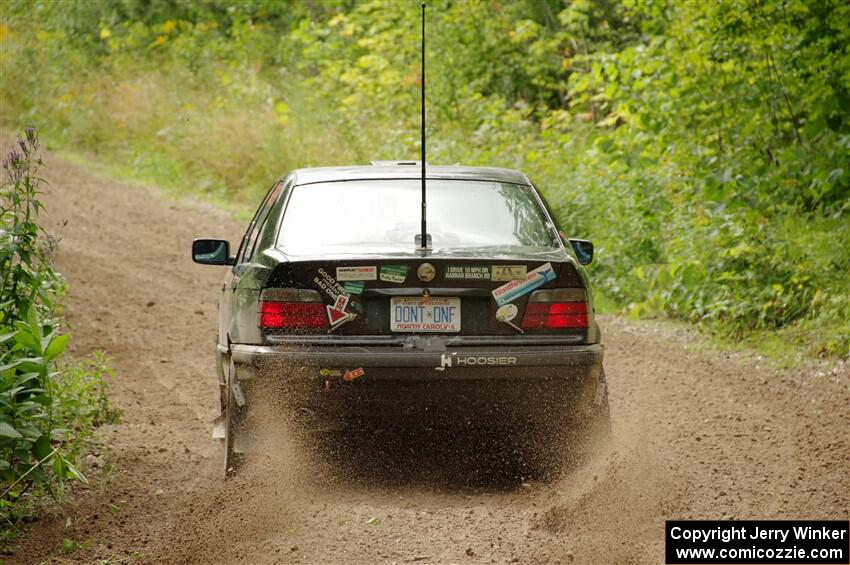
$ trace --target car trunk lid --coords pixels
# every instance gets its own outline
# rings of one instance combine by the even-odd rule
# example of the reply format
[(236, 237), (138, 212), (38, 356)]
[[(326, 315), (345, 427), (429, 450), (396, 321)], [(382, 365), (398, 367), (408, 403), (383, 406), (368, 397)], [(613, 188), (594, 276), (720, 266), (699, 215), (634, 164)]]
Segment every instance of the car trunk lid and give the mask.
[(582, 288), (583, 284), (573, 260), (560, 250), (517, 254), (510, 258), (462, 257), (444, 254), (421, 257), (385, 256), (366, 259), (312, 258), (282, 262), (275, 270), (269, 282), (269, 287), (317, 290), (328, 316), (328, 332), (340, 335), (388, 335), (433, 334), (473, 336), (516, 335), (529, 297), (534, 290), (550, 288)]

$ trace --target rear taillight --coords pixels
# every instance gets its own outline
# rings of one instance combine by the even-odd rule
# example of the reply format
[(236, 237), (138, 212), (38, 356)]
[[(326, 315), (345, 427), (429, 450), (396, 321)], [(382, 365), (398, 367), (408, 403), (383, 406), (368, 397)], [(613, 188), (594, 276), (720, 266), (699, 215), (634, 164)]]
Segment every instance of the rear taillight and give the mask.
[(313, 290), (293, 289), (267, 289), (262, 292), (258, 310), (258, 326), (262, 329), (325, 329), (329, 326), (325, 307), (318, 292)]
[(523, 330), (544, 329), (588, 329), (588, 309), (586, 295), (584, 289), (554, 289), (537, 291), (532, 294), (526, 307), (521, 326)]

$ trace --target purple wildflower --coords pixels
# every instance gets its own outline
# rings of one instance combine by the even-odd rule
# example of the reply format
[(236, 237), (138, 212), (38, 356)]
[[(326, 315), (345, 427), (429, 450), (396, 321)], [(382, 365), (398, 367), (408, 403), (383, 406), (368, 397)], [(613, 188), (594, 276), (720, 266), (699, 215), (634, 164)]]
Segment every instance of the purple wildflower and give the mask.
[(33, 151), (33, 152), (37, 150), (39, 146), (39, 142), (37, 132), (34, 127), (31, 126), (24, 129), (26, 139)]
[(13, 148), (2, 162), (2, 166), (6, 171), (9, 177), (12, 182), (16, 182), (23, 178), (25, 161), (23, 157)]

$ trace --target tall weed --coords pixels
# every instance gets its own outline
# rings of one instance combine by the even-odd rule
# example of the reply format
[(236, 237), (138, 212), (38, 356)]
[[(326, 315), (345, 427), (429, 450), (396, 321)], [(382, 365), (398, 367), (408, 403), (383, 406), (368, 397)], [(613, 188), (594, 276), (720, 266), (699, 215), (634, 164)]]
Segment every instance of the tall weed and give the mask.
[(61, 331), (62, 319), (58, 308), (65, 282), (53, 266), (52, 256), (56, 243), (38, 225), (38, 216), (43, 207), (39, 196), (44, 182), (37, 174), (42, 161), (39, 155), (40, 142), (35, 129), (28, 128), (2, 163), (8, 179), (0, 188), (0, 482), (0, 515), (5, 521), (3, 525), (4, 538), (13, 535), (18, 522), (44, 492), (59, 498), (66, 480), (86, 480), (76, 467), (76, 460), (95, 426), (117, 419), (118, 413), (108, 405), (106, 376), (111, 374), (102, 355), (71, 367), (60, 365), (60, 357), (67, 347), (69, 335)]

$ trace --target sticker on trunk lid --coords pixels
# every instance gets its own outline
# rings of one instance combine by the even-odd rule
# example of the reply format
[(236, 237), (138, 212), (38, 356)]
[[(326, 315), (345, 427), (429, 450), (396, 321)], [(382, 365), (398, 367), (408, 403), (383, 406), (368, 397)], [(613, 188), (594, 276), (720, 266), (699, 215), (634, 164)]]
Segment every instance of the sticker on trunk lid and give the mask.
[(447, 265), (444, 275), (444, 278), (448, 280), (490, 280), (491, 276), (489, 267), (485, 265)]
[(337, 281), (354, 281), (377, 280), (377, 270), (376, 266), (350, 266), (348, 267), (337, 267), (336, 269)]
[(345, 291), (350, 294), (362, 294), (364, 287), (364, 281), (351, 281), (349, 282), (345, 282), (343, 286)]
[(340, 296), (348, 296), (348, 294), (343, 286), (336, 281), (333, 277), (322, 268), (318, 268), (318, 276), (314, 277), (313, 283), (330, 298), (332, 302), (336, 303)]
[(524, 279), (527, 275), (527, 267), (524, 265), (492, 265), (492, 274), (491, 281), (507, 281)]
[(409, 265), (382, 265), (380, 268), (380, 272), (379, 277), (381, 281), (395, 283), (404, 283), (406, 279), (409, 269)]
[(557, 278), (551, 263), (548, 262), (531, 271), (521, 280), (513, 280), (493, 290), (492, 294), (498, 305), (502, 306), (530, 292), (546, 283)]
[(326, 308), (331, 328), (333, 328), (342, 323), (353, 319), (356, 315), (353, 313), (345, 311), (349, 300), (348, 295), (340, 295), (334, 305), (326, 305)]
[(514, 304), (508, 303), (498, 308), (496, 312), (496, 319), (500, 322), (504, 323), (512, 327), (521, 333), (524, 333), (523, 329), (512, 322), (516, 317), (518, 313), (518, 307)]
[(319, 288), (333, 301), (333, 305), (326, 305), (326, 309), (331, 329), (342, 323), (353, 319), (356, 315), (346, 311), (350, 296), (343, 286), (322, 268), (318, 268), (318, 276), (314, 277), (313, 283)]
[(430, 263), (422, 263), (417, 270), (417, 275), (420, 280), (424, 282), (430, 282), (435, 278), (436, 274), (436, 268)]

